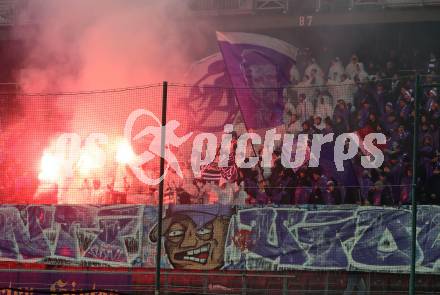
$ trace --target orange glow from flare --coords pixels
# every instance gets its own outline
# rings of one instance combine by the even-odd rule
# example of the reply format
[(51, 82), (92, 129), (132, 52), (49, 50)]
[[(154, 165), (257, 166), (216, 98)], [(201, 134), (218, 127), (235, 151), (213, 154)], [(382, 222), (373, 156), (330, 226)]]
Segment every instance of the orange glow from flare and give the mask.
[(100, 169), (104, 167), (105, 157), (99, 149), (95, 148), (88, 148), (90, 149), (83, 150), (80, 155), (79, 162), (78, 160), (77, 166), (81, 175), (85, 177), (89, 176), (92, 172)]

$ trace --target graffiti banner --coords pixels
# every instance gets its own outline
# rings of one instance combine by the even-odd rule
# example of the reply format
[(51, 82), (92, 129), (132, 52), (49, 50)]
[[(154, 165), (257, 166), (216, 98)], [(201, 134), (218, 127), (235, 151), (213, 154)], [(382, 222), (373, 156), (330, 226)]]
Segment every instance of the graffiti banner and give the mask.
[[(166, 208), (163, 218), (163, 238), (158, 237), (157, 224), (157, 208), (153, 206), (128, 205), (106, 206), (46, 206), (42, 205), (24, 206), (0, 206), (0, 260), (21, 263), (38, 263), (43, 265), (155, 268), (156, 242), (163, 241), (163, 250), (161, 264), (164, 269), (274, 271), (291, 270), (327, 270), (380, 271), (398, 273), (409, 272), (411, 245), (411, 208), (392, 208), (349, 206), (293, 207), (241, 207), (221, 205), (171, 205)], [(417, 268), (419, 272), (438, 273), (440, 252), (440, 206), (420, 206), (418, 210), (417, 231)]]

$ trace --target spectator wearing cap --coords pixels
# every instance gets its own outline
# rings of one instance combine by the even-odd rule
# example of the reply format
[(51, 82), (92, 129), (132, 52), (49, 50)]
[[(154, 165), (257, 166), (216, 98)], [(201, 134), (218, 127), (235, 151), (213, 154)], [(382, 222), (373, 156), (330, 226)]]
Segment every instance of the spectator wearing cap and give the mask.
[(325, 190), (324, 190), (323, 194), (323, 198), (324, 204), (329, 205), (338, 205), (342, 203), (342, 198), (340, 190), (336, 187), (334, 181), (330, 180), (331, 181), (327, 181)]

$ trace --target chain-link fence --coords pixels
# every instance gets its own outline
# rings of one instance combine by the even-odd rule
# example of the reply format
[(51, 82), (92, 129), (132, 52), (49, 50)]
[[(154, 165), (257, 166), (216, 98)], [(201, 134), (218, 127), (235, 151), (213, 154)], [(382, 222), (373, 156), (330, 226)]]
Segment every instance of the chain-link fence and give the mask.
[[(5, 220), (2, 237), (4, 258), (17, 264), (32, 262), (49, 265), (115, 268), (122, 267), (160, 269), (173, 272), (162, 274), (162, 287), (183, 291), (186, 281), (175, 272), (203, 272), (207, 279), (201, 280), (197, 292), (244, 294), (259, 290), (316, 294), (361, 291), (376, 293), (400, 293), (408, 288), (408, 274), (413, 269), (422, 274), (416, 290), (426, 290), (426, 284), (436, 291), (433, 276), (437, 273), (438, 197), (437, 180), (439, 176), (438, 89), (434, 80), (422, 81), (426, 85), (416, 88), (413, 76), (405, 80), (386, 80), (358, 83), (351, 81), (305, 85), (300, 83), (294, 87), (241, 89), (225, 87), (173, 84), (84, 93), (54, 94), (2, 94), (1, 179), (0, 191), (4, 204), (0, 209)], [(275, 276), (272, 280), (251, 279), (261, 271)], [(210, 280), (219, 270), (227, 279)], [(167, 124), (162, 128), (164, 96)], [(317, 285), (305, 276), (324, 278)], [(416, 220), (410, 205), (419, 204)], [(160, 198), (166, 206), (163, 211), (157, 208)], [(161, 161), (164, 165), (163, 182), (159, 173)], [(230, 278), (243, 278), (235, 286)], [(411, 199), (413, 189), (417, 189), (417, 199)], [(344, 271), (340, 278), (335, 271)]]

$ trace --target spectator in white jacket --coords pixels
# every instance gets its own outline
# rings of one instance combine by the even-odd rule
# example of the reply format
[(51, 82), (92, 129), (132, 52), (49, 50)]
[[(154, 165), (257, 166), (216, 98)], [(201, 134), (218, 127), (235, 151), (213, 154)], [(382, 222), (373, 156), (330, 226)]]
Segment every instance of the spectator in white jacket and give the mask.
[(324, 74), (320, 66), (317, 64), (315, 59), (313, 58), (312, 58), (309, 63), (305, 70), (304, 75), (306, 75), (310, 77), (312, 76), (312, 71), (316, 71), (316, 76), (323, 77), (324, 77)]
[(345, 73), (352, 79), (354, 79), (356, 72), (357, 64), (361, 62), (359, 60), (358, 58), (354, 53), (351, 58), (351, 60), (348, 64), (345, 69)]
[(297, 135), (297, 134), (301, 133), (302, 129), (302, 125), (298, 118), (299, 117), (295, 114), (292, 114), (290, 121), (288, 124), (286, 124), (285, 132), (289, 134), (293, 134)]
[(299, 99), (299, 104), (298, 104), (296, 109), (298, 118), (301, 123), (307, 120), (312, 116), (313, 116), (314, 111), (312, 103), (308, 100), (305, 94), (300, 94)]
[(300, 73), (296, 65), (297, 64), (293, 64), (290, 70), (290, 81), (292, 85), (295, 85), (301, 81)]
[(292, 114), (296, 114), (296, 109), (293, 103), (292, 98), (288, 97), (284, 107), (283, 118), (283, 123), (286, 124), (290, 123)]
[(298, 95), (304, 94), (308, 97), (310, 97), (312, 96), (314, 92), (314, 88), (312, 84), (311, 85), (311, 80), (309, 76), (307, 75), (306, 74), (303, 78), (303, 80), (294, 87), (294, 88)]
[(315, 69), (314, 68), (311, 72), (310, 81), (311, 79), (311, 86), (315, 87), (315, 89), (322, 90), (322, 86), (324, 85), (324, 81), (323, 76), (319, 75), (318, 71)]
[(340, 80), (344, 75), (343, 73), (339, 78), (337, 73), (333, 73), (333, 77), (331, 78), (327, 81), (327, 89), (328, 93), (332, 96), (334, 102), (335, 101), (336, 101), (338, 96), (340, 95), (340, 91), (339, 89), (341, 86), (341, 80)]
[(321, 94), (318, 99), (318, 102), (316, 106), (314, 115), (315, 117), (319, 117), (324, 120), (324, 119), (328, 117), (332, 118), (333, 116), (333, 108), (331, 104), (330, 103), (330, 99), (327, 95)]
[(332, 61), (328, 74), (328, 79), (331, 79), (338, 82), (341, 80), (341, 76), (345, 73), (343, 65), (338, 56)]
[(336, 101), (342, 99), (347, 103), (345, 104), (349, 104), (353, 105), (353, 96), (356, 90), (356, 86), (353, 80), (350, 79), (347, 75), (343, 75), (342, 78), (343, 79), (341, 82), (341, 87), (338, 87), (338, 92), (339, 90), (338, 96), (333, 98)]
[(362, 63), (357, 63), (356, 66), (356, 71), (355, 75), (352, 79), (356, 80), (356, 77), (360, 82), (364, 82), (368, 81), (368, 77), (369, 77), (367, 72), (366, 72)]

